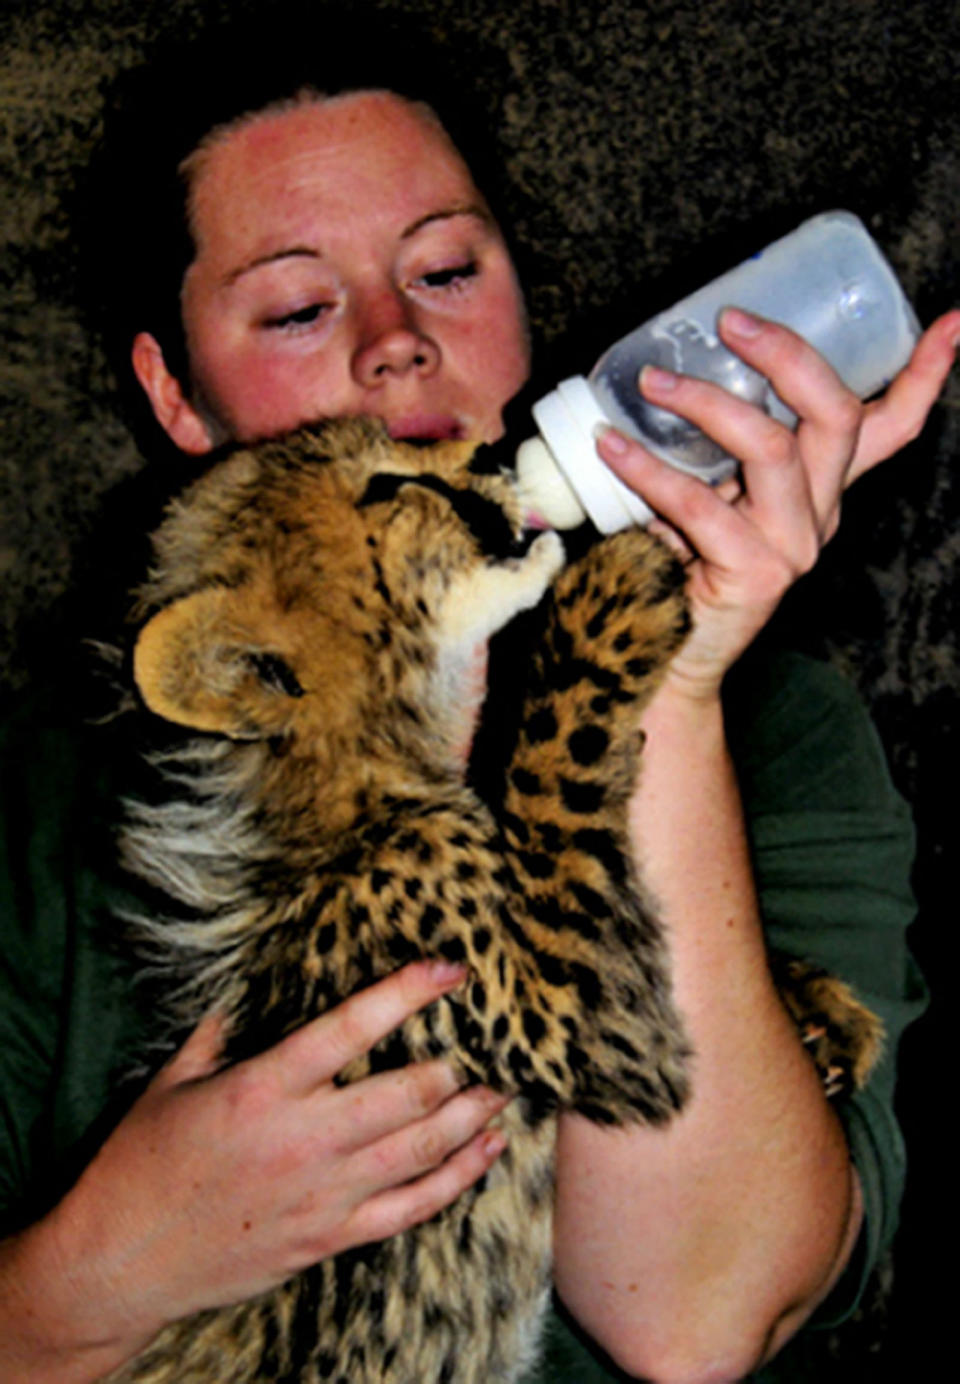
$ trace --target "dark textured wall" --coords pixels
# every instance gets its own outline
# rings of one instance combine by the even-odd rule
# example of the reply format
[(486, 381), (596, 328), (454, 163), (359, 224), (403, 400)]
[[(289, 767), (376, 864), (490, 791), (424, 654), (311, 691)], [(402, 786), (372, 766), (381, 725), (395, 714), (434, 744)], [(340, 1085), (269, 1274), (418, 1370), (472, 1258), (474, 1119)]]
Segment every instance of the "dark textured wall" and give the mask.
[[(609, 0), (605, 3), (432, 0), (369, 0), (357, 8), (405, 10), (458, 37), (465, 69), (489, 105), (491, 133), (507, 167), (517, 231), (537, 265), (528, 285), (533, 318), (546, 347), (575, 342), (569, 362), (589, 365), (595, 347), (818, 209), (845, 205), (860, 214), (886, 249), (924, 320), (960, 301), (960, 105), (955, 54), (960, 50), (960, 9), (956, 4), (892, 0), (813, 0), (758, 4), (724, 0)], [(73, 305), (74, 243), (68, 208), (99, 128), (100, 83), (162, 31), (186, 31), (220, 8), (252, 9), (252, 1), (224, 7), (200, 0), (40, 0), (20, 5), (6, 2), (0, 74), (0, 234), (5, 245), (0, 276), (0, 688), (18, 690), (71, 640), (75, 628), (61, 610), (74, 561), (108, 492), (139, 466), (134, 447), (114, 415), (109, 379)], [(943, 1320), (928, 1251), (946, 1187), (938, 1129), (927, 1102), (946, 1037), (945, 939), (957, 914), (947, 873), (957, 849), (958, 688), (958, 381), (956, 373), (923, 438), (852, 494), (841, 534), (785, 612), (799, 639), (821, 643), (860, 685), (877, 718), (899, 785), (915, 805), (920, 833), (916, 946), (938, 996), (932, 1014), (916, 1029), (905, 1055), (902, 1106), (915, 1168), (897, 1254), (892, 1320), (882, 1339), (872, 1319), (827, 1346), (837, 1378), (887, 1378), (903, 1350), (920, 1369)]]

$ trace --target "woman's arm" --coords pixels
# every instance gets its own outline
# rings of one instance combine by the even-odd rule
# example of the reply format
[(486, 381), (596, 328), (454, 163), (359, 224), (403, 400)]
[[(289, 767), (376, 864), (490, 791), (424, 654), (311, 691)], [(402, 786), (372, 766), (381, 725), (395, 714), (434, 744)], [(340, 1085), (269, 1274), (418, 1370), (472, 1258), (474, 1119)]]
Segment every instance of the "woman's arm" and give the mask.
[(572, 1115), (562, 1122), (557, 1192), (557, 1289), (582, 1324), (628, 1371), (657, 1380), (738, 1379), (791, 1333), (829, 1289), (851, 1250), (860, 1220), (843, 1134), (769, 980), (735, 781), (726, 749), (719, 710), (696, 714), (664, 697), (650, 711), (643, 775), (633, 817), (646, 877), (658, 898), (670, 938), (676, 997), (695, 1048), (693, 1096), (687, 1110), (663, 1131), (608, 1132)]
[(700, 424), (742, 460), (742, 491), (729, 484), (719, 494), (664, 467), (638, 447), (604, 435), (600, 452), (670, 524), (659, 526), (688, 559), (695, 631), (648, 711), (641, 790), (632, 808), (640, 870), (658, 898), (672, 950), (676, 996), (696, 1049), (693, 1095), (688, 1107), (666, 1130), (604, 1131), (573, 1115), (561, 1120), (557, 1192), (557, 1285), (571, 1312), (625, 1370), (654, 1380), (729, 1380), (740, 1378), (781, 1346), (823, 1299), (849, 1259), (861, 1220), (860, 1194), (840, 1126), (775, 994), (767, 967), (738, 791), (725, 740), (719, 693), (724, 674), (767, 620), (789, 584), (810, 566), (836, 526), (843, 487), (918, 431), (951, 365), (960, 318), (955, 312), (933, 326), (884, 400), (863, 409), (810, 350), (784, 330), (760, 322), (754, 335), (734, 337), (728, 316), (723, 329), (727, 342), (771, 379), (802, 420), (796, 435), (699, 381), (644, 379), (644, 393)]
[(162, 1327), (184, 1315), (257, 1295), (317, 1261), (351, 1247), (387, 1237), (432, 1216), (484, 1173), (503, 1149), (503, 1135), (484, 1128), (506, 1101), (481, 1087), (459, 1092), (453, 1071), (441, 1061), (383, 1073), (344, 1088), (333, 1085), (334, 1075), (417, 1010), (463, 981), (464, 970), (441, 963), (416, 963), (354, 997), (250, 1061), (219, 1071), (220, 1025), (206, 1020), (149, 1086), (61, 1203), (45, 1219), (0, 1244), (0, 1377), (8, 1384), (86, 1384), (105, 1375), (143, 1348)]

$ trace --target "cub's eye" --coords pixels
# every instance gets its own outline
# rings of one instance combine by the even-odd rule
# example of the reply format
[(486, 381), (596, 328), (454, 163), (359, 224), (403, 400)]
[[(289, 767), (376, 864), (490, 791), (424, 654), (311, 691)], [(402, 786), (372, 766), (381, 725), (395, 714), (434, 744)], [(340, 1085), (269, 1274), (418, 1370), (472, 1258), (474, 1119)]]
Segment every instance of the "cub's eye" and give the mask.
[(480, 268), (476, 261), (471, 260), (460, 264), (429, 272), (420, 276), (419, 282), (429, 288), (446, 288), (458, 285), (476, 276)]
[(269, 329), (278, 330), (310, 326), (318, 321), (332, 308), (332, 304), (320, 302), (313, 303), (288, 313), (266, 318), (263, 325)]

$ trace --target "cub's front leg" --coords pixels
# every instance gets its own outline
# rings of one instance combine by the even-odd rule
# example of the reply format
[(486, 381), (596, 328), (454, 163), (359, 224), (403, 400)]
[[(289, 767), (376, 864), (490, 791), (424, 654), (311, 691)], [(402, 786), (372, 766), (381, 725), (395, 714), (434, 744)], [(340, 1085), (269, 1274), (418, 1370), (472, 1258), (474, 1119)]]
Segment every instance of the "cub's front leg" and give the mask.
[(687, 1045), (670, 996), (668, 958), (653, 904), (646, 896), (631, 859), (626, 810), (637, 776), (641, 713), (689, 628), (682, 569), (664, 545), (641, 530), (629, 530), (603, 540), (561, 574), (553, 589), (545, 632), (534, 657), (518, 743), (508, 770), (502, 819), (511, 863), (525, 901), (524, 928), (528, 947), (536, 957), (544, 1002), (560, 1015), (568, 1038), (564, 1061), (577, 1075), (575, 1107), (596, 1121), (664, 1120), (680, 1107), (687, 1091)]

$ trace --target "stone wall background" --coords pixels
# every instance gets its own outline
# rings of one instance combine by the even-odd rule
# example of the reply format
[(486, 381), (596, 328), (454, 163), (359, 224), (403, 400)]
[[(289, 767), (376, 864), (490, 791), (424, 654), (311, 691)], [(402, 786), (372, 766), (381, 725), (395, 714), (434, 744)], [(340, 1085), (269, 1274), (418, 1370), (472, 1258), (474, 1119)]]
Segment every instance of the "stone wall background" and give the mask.
[[(457, 37), (465, 75), (485, 94), (491, 130), (507, 169), (517, 233), (537, 267), (528, 285), (532, 316), (543, 346), (576, 367), (630, 326), (816, 211), (843, 205), (860, 214), (888, 253), (924, 321), (960, 300), (960, 82), (960, 6), (929, 0), (798, 0), (753, 4), (732, 0), (528, 0), (358, 0), (357, 9), (403, 11)], [(188, 31), (222, 10), (256, 10), (257, 0), (221, 6), (206, 0), (6, 0), (0, 11), (0, 241), (0, 692), (13, 695), (77, 636), (64, 596), (105, 499), (140, 466), (132, 440), (115, 415), (111, 380), (76, 311), (71, 204), (99, 130), (102, 81), (136, 59), (152, 36)], [(899, 786), (914, 805), (921, 839), (916, 881), (921, 910), (913, 941), (934, 989), (934, 1006), (906, 1044), (901, 1101), (913, 1168), (888, 1305), (880, 1295), (856, 1323), (821, 1346), (830, 1378), (891, 1378), (898, 1362), (922, 1363), (945, 1327), (946, 1296), (929, 1254), (949, 1184), (933, 1096), (948, 1039), (947, 941), (957, 917), (952, 867), (958, 839), (960, 652), (957, 621), (960, 491), (956, 470), (960, 373), (956, 372), (923, 437), (852, 493), (841, 533), (782, 615), (799, 641), (819, 644), (858, 683), (877, 720)]]

